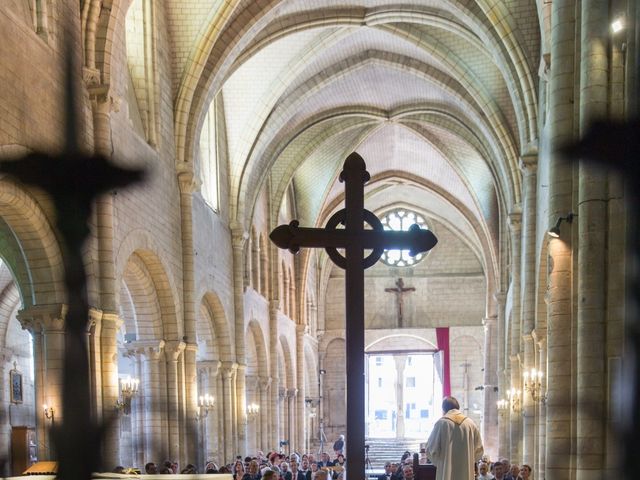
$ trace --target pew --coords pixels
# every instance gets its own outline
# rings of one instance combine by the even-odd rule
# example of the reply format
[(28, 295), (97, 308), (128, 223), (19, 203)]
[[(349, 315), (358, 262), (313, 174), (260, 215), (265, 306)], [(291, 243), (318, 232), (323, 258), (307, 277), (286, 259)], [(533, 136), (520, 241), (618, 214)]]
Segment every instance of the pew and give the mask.
[(414, 452), (413, 456), (413, 460), (414, 480), (435, 480), (436, 476), (436, 467), (431, 464), (419, 464), (419, 454)]

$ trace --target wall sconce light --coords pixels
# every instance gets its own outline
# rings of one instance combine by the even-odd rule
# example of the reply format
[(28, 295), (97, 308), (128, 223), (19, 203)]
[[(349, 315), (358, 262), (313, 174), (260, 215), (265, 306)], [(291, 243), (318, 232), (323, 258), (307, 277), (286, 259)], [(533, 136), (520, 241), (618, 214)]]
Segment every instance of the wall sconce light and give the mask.
[(512, 412), (516, 413), (520, 411), (520, 391), (512, 387), (507, 393), (507, 396), (511, 405), (511, 408)]
[(559, 217), (554, 226), (547, 232), (549, 236), (553, 237), (554, 238), (558, 238), (560, 235), (560, 226), (562, 222), (562, 221), (566, 221), (567, 223), (571, 224), (573, 219), (576, 215), (570, 212), (571, 213), (568, 213), (566, 217)]
[(198, 419), (205, 418), (207, 417), (209, 411), (214, 407), (215, 403), (215, 398), (208, 394), (199, 397), (198, 404), (199, 411), (197, 415)]
[(543, 372), (532, 368), (529, 372), (525, 371), (523, 374), (524, 384), (524, 390), (530, 393), (534, 402), (540, 402), (544, 403), (546, 401), (546, 397), (542, 395), (542, 382)]
[(49, 420), (54, 421), (54, 414), (55, 412), (53, 407), (47, 406), (47, 404), (43, 405), (43, 413), (45, 418)]
[(624, 16), (620, 16), (616, 18), (615, 18), (613, 22), (611, 24), (611, 29), (614, 34), (616, 34), (621, 31), (625, 28), (625, 20)]
[(247, 406), (247, 415), (252, 418), (257, 416), (259, 414), (260, 410), (260, 405), (255, 403), (252, 403)]
[(503, 415), (507, 413), (510, 405), (508, 400), (502, 399), (500, 399), (497, 403), (497, 407), (499, 414)]
[(139, 379), (128, 377), (120, 378), (120, 398), (116, 402), (116, 409), (121, 410), (125, 415), (129, 415), (131, 412), (131, 399), (139, 393)]

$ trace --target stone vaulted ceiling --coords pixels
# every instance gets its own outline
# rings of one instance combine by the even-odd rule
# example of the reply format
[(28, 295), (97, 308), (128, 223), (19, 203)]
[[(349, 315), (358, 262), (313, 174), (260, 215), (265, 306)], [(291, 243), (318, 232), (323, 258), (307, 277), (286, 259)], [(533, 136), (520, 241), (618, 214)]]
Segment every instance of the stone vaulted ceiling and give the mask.
[(287, 188), (293, 184), (298, 217), (303, 225), (321, 225), (341, 205), (342, 187), (336, 179), (345, 156), (356, 150), (365, 158), (372, 180), (367, 188), (366, 207), (374, 211), (405, 204), (448, 224), (474, 245), (487, 271), (496, 273), (500, 217), (518, 206), (520, 199), (519, 157), (535, 148), (537, 136), (536, 75), (540, 48), (538, 14), (535, 0), (420, 0), (399, 2), (380, 0), (289, 0), (273, 1), (214, 2), (185, 63), (176, 105), (179, 154), (186, 162), (207, 106), (215, 94), (222, 96), (230, 162), (231, 220), (248, 223), (259, 191), (270, 177), (269, 189), (275, 214)]

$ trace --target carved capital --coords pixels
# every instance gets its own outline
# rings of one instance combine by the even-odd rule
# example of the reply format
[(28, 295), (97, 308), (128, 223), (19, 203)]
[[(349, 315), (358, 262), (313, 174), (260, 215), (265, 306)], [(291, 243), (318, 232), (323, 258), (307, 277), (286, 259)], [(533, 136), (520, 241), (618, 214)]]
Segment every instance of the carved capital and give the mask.
[(223, 378), (227, 379), (231, 379), (237, 370), (238, 364), (234, 362), (222, 362), (221, 365), (221, 372), (223, 376)]
[(522, 215), (521, 208), (518, 204), (508, 215), (508, 221), (511, 231), (515, 233), (520, 233), (521, 228)]
[(139, 340), (141, 341), (136, 341), (125, 344), (126, 351), (125, 355), (129, 357), (139, 357), (143, 359), (156, 361), (160, 359), (160, 357), (164, 350), (165, 344), (165, 340)]
[(67, 304), (54, 304), (52, 305), (40, 305), (29, 307), (18, 312), (17, 317), (23, 328), (33, 333), (64, 332), (65, 320), (68, 309)]
[(164, 350), (168, 360), (175, 362), (177, 362), (180, 356), (185, 349), (187, 343), (180, 341), (167, 341), (165, 343)]
[(532, 153), (524, 154), (520, 157), (519, 162), (519, 167), (524, 175), (527, 176), (537, 173), (538, 157), (537, 151), (536, 153)]
[(505, 305), (507, 296), (506, 292), (502, 291), (499, 291), (494, 293), (494, 298), (498, 305), (502, 307)]
[(200, 181), (194, 173), (192, 165), (190, 163), (182, 162), (176, 168), (180, 191), (183, 194), (192, 194), (200, 185)]

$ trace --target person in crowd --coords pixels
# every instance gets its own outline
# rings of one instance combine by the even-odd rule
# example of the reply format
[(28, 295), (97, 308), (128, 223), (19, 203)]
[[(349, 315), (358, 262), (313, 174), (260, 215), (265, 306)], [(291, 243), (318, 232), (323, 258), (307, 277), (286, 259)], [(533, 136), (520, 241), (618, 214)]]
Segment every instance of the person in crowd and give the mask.
[(328, 480), (328, 471), (324, 469), (322, 469), (315, 472), (313, 479), (314, 480)]
[(280, 468), (280, 478), (284, 480), (286, 480), (285, 474), (290, 473), (289, 470), (289, 464), (283, 459), (279, 466)]
[(493, 473), (495, 480), (504, 480), (504, 476), (505, 472), (504, 465), (502, 462), (499, 461), (493, 464)]
[(403, 467), (403, 476), (405, 480), (414, 480), (414, 475), (413, 466), (409, 464), (405, 464)]
[(321, 455), (321, 459), (318, 463), (318, 467), (329, 467), (335, 465), (331, 461), (329, 456), (327, 452), (322, 452)]
[(384, 466), (384, 473), (378, 476), (378, 480), (391, 480), (391, 473), (392, 475), (391, 468), (392, 463), (387, 461)]
[(157, 474), (158, 472), (156, 464), (153, 462), (148, 462), (145, 466), (145, 473), (148, 474)]
[(209, 474), (218, 473), (219, 468), (218, 467), (216, 463), (212, 461), (209, 461), (205, 466), (205, 473)]
[(236, 460), (233, 467), (233, 480), (243, 480), (244, 474), (245, 476), (245, 471), (244, 464), (242, 460)]
[(333, 461), (334, 466), (339, 466), (344, 467), (345, 462), (345, 458), (343, 454), (338, 454), (334, 462)]
[(528, 464), (524, 464), (520, 467), (519, 476), (519, 480), (529, 480), (532, 472), (532, 468)]
[(251, 459), (248, 464), (248, 469), (243, 478), (245, 480), (260, 480), (261, 476), (259, 465), (257, 459)]
[(345, 439), (344, 435), (340, 435), (333, 445), (333, 449), (336, 456), (342, 453), (343, 453), (344, 445), (344, 439)]
[(298, 462), (296, 458), (293, 458), (290, 463), (290, 471), (286, 472), (284, 476), (284, 480), (304, 480), (305, 475), (299, 468)]
[(161, 474), (173, 475), (173, 471), (172, 470), (169, 466), (165, 465), (163, 465), (161, 469), (160, 469), (158, 473)]
[(116, 473), (121, 474), (127, 473), (125, 471), (125, 467), (123, 466), (117, 466), (113, 469), (112, 473)]
[(262, 475), (262, 479), (265, 480), (276, 480), (278, 479), (278, 475), (275, 471), (268, 468), (267, 468), (263, 471)]
[(479, 473), (477, 477), (477, 480), (493, 480), (494, 478), (493, 474), (490, 473), (488, 464), (482, 461), (479, 464), (478, 469)]
[(318, 465), (315, 461), (310, 464), (310, 470), (307, 471), (307, 476), (306, 480), (313, 480), (313, 479), (315, 475), (319, 470), (319, 466)]
[(218, 473), (223, 474), (225, 474), (232, 473), (230, 468), (226, 465), (224, 465), (219, 468)]
[(475, 475), (474, 466), (484, 453), (480, 432), (475, 423), (461, 412), (458, 401), (453, 397), (444, 397), (442, 408), (444, 415), (435, 424), (427, 443), (427, 452), (436, 467), (436, 480), (474, 480)]
[(196, 467), (192, 464), (187, 464), (184, 469), (182, 469), (180, 473), (183, 474), (196, 474), (198, 473)]
[(400, 468), (400, 464), (396, 462), (395, 462), (391, 464), (391, 468), (392, 480), (401, 480), (403, 477), (402, 469)]
[(306, 476), (306, 472), (310, 470), (309, 461), (307, 456), (303, 455), (302, 460), (301, 466), (301, 470)]
[(505, 476), (505, 480), (517, 480), (518, 476), (519, 476), (520, 468), (517, 464), (511, 464), (508, 472)]

